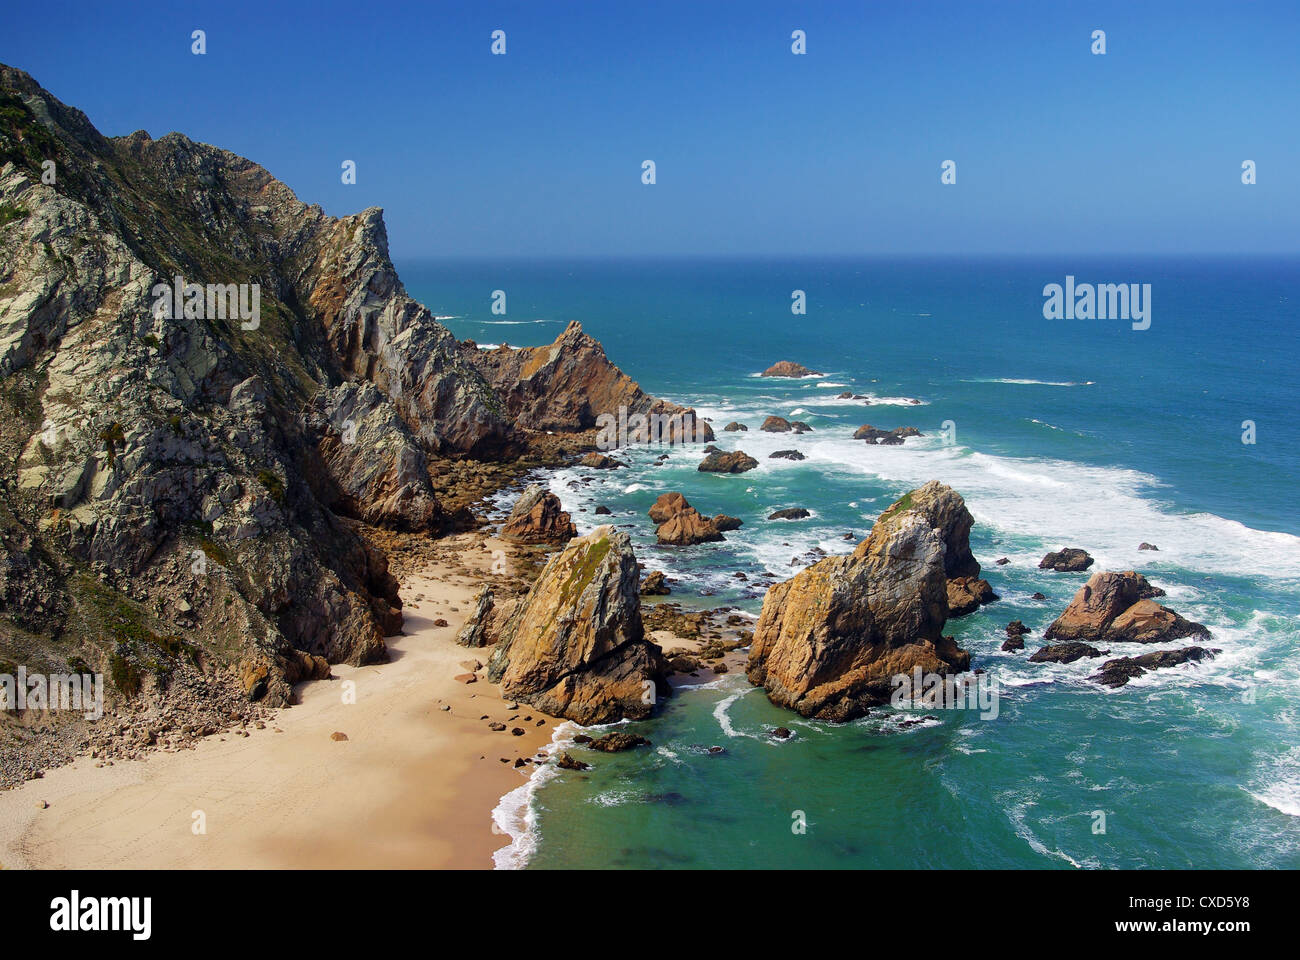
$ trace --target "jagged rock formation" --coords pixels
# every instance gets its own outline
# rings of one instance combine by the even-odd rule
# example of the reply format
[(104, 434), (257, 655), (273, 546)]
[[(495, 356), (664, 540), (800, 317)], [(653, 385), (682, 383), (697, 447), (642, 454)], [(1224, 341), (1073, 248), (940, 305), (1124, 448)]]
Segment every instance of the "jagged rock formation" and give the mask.
[(644, 718), (651, 713), (665, 669), (660, 648), (645, 639), (640, 613), (637, 564), (628, 536), (606, 524), (575, 540), (550, 559), (527, 596), (502, 629), (499, 645), (488, 666), (488, 679), (501, 684), (503, 693), (555, 716), (569, 718), (583, 724), (607, 723), (622, 718)]
[(526, 489), (514, 506), (501, 531), (501, 539), (520, 544), (562, 543), (576, 536), (576, 530), (568, 513), (564, 512), (559, 498), (540, 484), (533, 484)]
[(734, 519), (720, 515), (716, 518), (705, 517), (689, 504), (683, 495), (676, 491), (660, 495), (648, 511), (649, 516), (657, 525), (656, 533), (659, 544), (684, 546), (723, 540), (720, 522), (725, 523)]
[(1157, 651), (1135, 657), (1125, 657), (1109, 660), (1103, 663), (1101, 670), (1095, 675), (1089, 678), (1105, 686), (1116, 688), (1126, 685), (1130, 680), (1141, 676), (1150, 670), (1167, 668), (1190, 662), (1197, 662), (1213, 658), (1220, 650), (1195, 646), (1191, 646), (1177, 650)]
[(629, 423), (634, 416), (656, 416), (660, 432), (642, 442), (686, 442), (714, 440), (711, 425), (695, 416), (694, 410), (650, 396), (609, 361), (600, 343), (583, 332), (580, 322), (572, 321), (550, 346), (515, 349), (505, 346), (486, 352), (469, 343), (463, 346), (465, 356), (482, 372), (502, 399), (509, 419), (529, 430), (574, 432), (595, 429), (602, 413), (618, 419), (622, 407)]
[(1172, 610), (1157, 603), (1153, 598), (1164, 596), (1164, 591), (1150, 584), (1140, 573), (1128, 572), (1097, 572), (1081, 587), (1063, 613), (1045, 630), (1044, 639), (1113, 643), (1119, 642), (1158, 643), (1193, 637), (1208, 639), (1211, 635), (1205, 626), (1185, 619)]
[[(82, 113), (61, 103), (23, 72), (0, 64), (0, 590), (0, 659), (63, 670), (72, 659), (114, 678), (110, 698), (159, 693), (188, 672), (231, 668), (243, 693), (277, 706), (303, 668), (300, 654), (359, 665), (386, 658), (385, 638), (402, 626), (397, 584), (359, 522), (417, 533), (438, 530), (450, 519), (429, 479), (436, 458), (507, 458), (520, 452), (526, 439), (514, 424), (524, 410), (569, 410), (579, 392), (599, 381), (609, 388), (595, 402), (623, 400), (642, 409), (677, 409), (644, 394), (576, 330), (530, 358), (526, 385), (460, 343), (405, 291), (391, 263), (381, 210), (335, 219), (304, 203), (256, 163), (179, 135), (104, 138)], [(174, 305), (159, 294), (178, 277), (191, 286)], [(44, 161), (55, 162), (55, 183), (42, 183)]]
[(959, 617), (973, 612), (982, 605), (996, 601), (1000, 598), (992, 589), (987, 580), (975, 577), (957, 577), (949, 580), (947, 584), (949, 611), (949, 617)]
[(480, 590), (475, 601), (475, 608), (458, 633), (455, 643), (468, 647), (483, 647), (490, 644), (489, 633), (494, 605), (494, 595), (492, 589), (485, 585)]
[(846, 721), (891, 698), (894, 677), (911, 673), (915, 667), (940, 676), (969, 669), (970, 656), (941, 634), (947, 615), (947, 561), (951, 555), (955, 570), (968, 569), (973, 560), (962, 541), (969, 529), (969, 518), (958, 494), (933, 482), (905, 496), (881, 515), (869, 535), (850, 556), (825, 558), (768, 591), (754, 632), (747, 670), (751, 683), (763, 686), (772, 702), (813, 718)]
[(781, 377), (796, 378), (812, 376), (821, 376), (821, 372), (813, 371), (795, 362), (782, 360), (772, 365), (760, 374), (764, 377)]

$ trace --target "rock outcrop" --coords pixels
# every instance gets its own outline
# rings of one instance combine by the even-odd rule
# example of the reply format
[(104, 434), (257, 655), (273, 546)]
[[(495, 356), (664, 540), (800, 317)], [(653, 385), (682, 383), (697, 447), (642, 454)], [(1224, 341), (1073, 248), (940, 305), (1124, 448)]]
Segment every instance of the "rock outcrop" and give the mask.
[(583, 332), (580, 322), (572, 321), (550, 346), (512, 349), (505, 345), (489, 352), (467, 344), (464, 355), (481, 371), (503, 402), (507, 418), (528, 430), (574, 432), (596, 429), (601, 414), (618, 419), (621, 409), (626, 413), (628, 432), (636, 432), (632, 420), (640, 415), (654, 435), (641, 442), (705, 442), (715, 439), (710, 425), (696, 416), (694, 410), (646, 394), (639, 385), (610, 362), (600, 342)]
[(794, 449), (788, 450), (779, 450), (769, 454), (769, 459), (785, 459), (793, 461), (803, 461), (807, 457), (801, 452)]
[(1096, 658), (1103, 655), (1102, 651), (1089, 644), (1076, 641), (1070, 641), (1045, 646), (1041, 648), (1029, 658), (1030, 662), (1041, 663), (1053, 663), (1068, 664), (1085, 657)]
[(1186, 663), (1212, 659), (1220, 650), (1194, 646), (1176, 650), (1156, 651), (1134, 657), (1124, 657), (1106, 661), (1098, 673), (1089, 678), (1105, 686), (1115, 688), (1120, 687), (1152, 670), (1172, 667)]
[(501, 530), (501, 539), (519, 544), (551, 544), (562, 543), (576, 536), (576, 530), (568, 513), (564, 511), (558, 497), (539, 483), (528, 487), (516, 503)]
[(1164, 596), (1164, 591), (1150, 584), (1140, 573), (1128, 572), (1095, 572), (1075, 595), (1068, 607), (1044, 632), (1045, 639), (1097, 643), (1135, 642), (1140, 643), (1161, 643), (1192, 637), (1208, 639), (1211, 633), (1203, 625), (1186, 620), (1174, 611), (1155, 602), (1154, 598)]
[(767, 516), (767, 520), (792, 520), (803, 519), (812, 515), (806, 508), (797, 507), (795, 508), (785, 508), (777, 510)]
[(712, 518), (704, 516), (688, 503), (682, 493), (670, 492), (660, 496), (647, 513), (657, 525), (656, 533), (659, 544), (684, 546), (724, 540), (720, 527)]
[(660, 648), (645, 639), (640, 613), (637, 564), (627, 535), (606, 524), (573, 541), (550, 559), (525, 599), (503, 627), (498, 646), (488, 665), (488, 679), (500, 683), (503, 693), (554, 716), (572, 719), (585, 725), (650, 716), (665, 670)]
[(455, 642), (462, 646), (478, 648), (486, 646), (493, 642), (489, 637), (489, 629), (491, 625), (494, 605), (494, 597), (492, 589), (485, 585), (480, 590), (475, 602), (475, 608), (458, 633)]
[(790, 432), (792, 428), (791, 423), (784, 418), (774, 415), (765, 418), (759, 429), (765, 432)]
[(1085, 570), (1093, 564), (1093, 558), (1082, 549), (1074, 548), (1063, 548), (1062, 550), (1046, 554), (1039, 564), (1039, 569), (1048, 569), (1060, 572), (1080, 572)]
[(797, 378), (812, 376), (822, 376), (820, 372), (811, 370), (800, 364), (790, 361), (783, 360), (772, 365), (760, 374), (764, 377), (774, 377)]
[(973, 561), (968, 550), (948, 549), (949, 538), (957, 549), (970, 526), (959, 515), (960, 496), (934, 482), (906, 496), (880, 516), (870, 534), (850, 556), (824, 558), (789, 580), (769, 588), (753, 636), (746, 674), (752, 683), (763, 686), (772, 702), (813, 718), (836, 721), (849, 720), (890, 699), (897, 678), (914, 670), (943, 675), (967, 671), (971, 657), (941, 633), (947, 616), (947, 556), (952, 552), (954, 569), (966, 570)]
[(949, 609), (949, 617), (957, 617), (972, 613), (984, 604), (996, 601), (1000, 598), (993, 590), (987, 580), (975, 577), (957, 577), (949, 580), (947, 586)]
[(711, 453), (698, 465), (697, 470), (703, 472), (730, 473), (741, 473), (755, 468), (759, 465), (757, 460), (740, 450), (728, 452), (717, 452)]
[(886, 431), (868, 424), (859, 427), (853, 434), (854, 439), (864, 440), (870, 444), (889, 445), (900, 445), (906, 437), (924, 436), (916, 427), (901, 427)]
[(724, 432), (747, 432), (749, 427), (736, 421), (732, 421), (723, 427)]

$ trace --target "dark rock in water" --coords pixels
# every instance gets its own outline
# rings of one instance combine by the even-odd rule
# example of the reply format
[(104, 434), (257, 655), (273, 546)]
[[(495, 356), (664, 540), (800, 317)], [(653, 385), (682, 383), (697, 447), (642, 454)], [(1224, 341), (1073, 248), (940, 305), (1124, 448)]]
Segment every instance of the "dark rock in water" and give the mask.
[(653, 571), (646, 576), (641, 588), (641, 595), (669, 595), (671, 591), (667, 584), (665, 576), (662, 571)]
[(723, 452), (720, 448), (713, 444), (709, 444), (705, 446), (703, 452), (706, 454), (721, 453)]
[(797, 434), (800, 434), (813, 431), (812, 427), (806, 423), (801, 421), (790, 421), (790, 427), (791, 431)]
[(756, 468), (759, 462), (742, 451), (733, 451), (728, 453), (715, 453), (708, 456), (698, 465), (697, 470), (703, 472), (732, 473), (740, 473)]
[(723, 429), (726, 432), (735, 432), (739, 431), (743, 432), (747, 432), (748, 428), (747, 426), (736, 421), (732, 421), (726, 425)]
[(1001, 645), (1001, 650), (1005, 652), (1016, 652), (1024, 649), (1025, 644), (1022, 636), (1018, 635), (1008, 637)]
[(1059, 551), (1047, 553), (1038, 565), (1040, 569), (1048, 569), (1060, 572), (1077, 572), (1084, 571), (1093, 564), (1094, 560), (1086, 551), (1076, 548), (1065, 548)]
[(605, 752), (620, 752), (640, 746), (650, 746), (651, 742), (647, 739), (638, 735), (619, 732), (610, 732), (592, 741), (589, 746), (593, 749)]
[(509, 542), (529, 544), (544, 543), (562, 543), (577, 535), (569, 514), (563, 511), (561, 503), (557, 497), (538, 483), (527, 488), (515, 505), (501, 530), (501, 538)]
[(707, 753), (710, 755), (719, 755), (725, 753), (725, 748), (716, 745), (709, 747)]
[(959, 617), (975, 611), (980, 606), (1000, 599), (986, 580), (975, 577), (957, 577), (949, 580), (947, 584), (949, 617)]
[(821, 372), (813, 371), (795, 362), (782, 360), (774, 364), (760, 374), (764, 377), (776, 377), (799, 378), (811, 376), (821, 376)]
[(612, 515), (612, 511), (606, 505), (598, 505), (593, 512), (597, 515)]
[(790, 432), (792, 427), (789, 421), (779, 416), (772, 415), (766, 418), (759, 429), (765, 432)]
[(1035, 592), (1030, 598), (1037, 601), (1043, 601), (1047, 599), (1045, 595), (1040, 592)]
[(1158, 547), (1152, 544), (1145, 542), (1141, 542), (1138, 548), (1141, 551), (1157, 551), (1160, 549)]
[(850, 399), (854, 398), (854, 394), (850, 391), (843, 391), (837, 395), (837, 399)]
[(1088, 644), (1080, 642), (1067, 642), (1042, 647), (1029, 658), (1031, 662), (1040, 663), (1057, 663), (1068, 664), (1085, 657), (1093, 658), (1101, 656), (1102, 652)]
[(781, 739), (789, 739), (792, 735), (792, 731), (782, 726), (771, 731), (771, 736)]
[(712, 522), (715, 528), (720, 531), (726, 531), (739, 529), (744, 523), (738, 518), (723, 514), (717, 514), (712, 518)]
[(596, 469), (615, 469), (627, 466), (624, 463), (614, 458), (596, 452), (592, 452), (585, 455), (578, 461), (579, 465)]
[(853, 435), (854, 439), (864, 440), (869, 443), (884, 445), (900, 445), (905, 437), (924, 436), (916, 427), (901, 427), (886, 431), (867, 424), (858, 428)]
[(794, 520), (806, 518), (812, 515), (806, 508), (784, 508), (774, 512), (767, 517), (768, 520)]
[(1004, 557), (997, 560), (996, 563), (998, 565), (1008, 565), (1010, 562), (1009, 558)]
[(1211, 659), (1222, 651), (1198, 646), (1193, 646), (1175, 650), (1158, 651), (1134, 657), (1125, 657), (1109, 660), (1104, 663), (1099, 673), (1089, 678), (1103, 685), (1111, 687), (1119, 687), (1127, 684), (1130, 680), (1143, 675), (1149, 670), (1172, 667), (1185, 663)]
[(575, 759), (568, 752), (562, 753), (557, 762), (557, 766), (563, 769), (579, 771), (586, 770), (591, 767), (588, 763)]
[(576, 744), (588, 744), (592, 742), (593, 738), (585, 734), (579, 734), (573, 737), (573, 742)]
[(1161, 643), (1192, 637), (1208, 639), (1211, 633), (1202, 625), (1185, 619), (1172, 610), (1157, 603), (1153, 598), (1163, 596), (1164, 591), (1152, 585), (1141, 575), (1133, 571), (1121, 572), (1097, 572), (1081, 587), (1064, 612), (1045, 631), (1045, 639), (1116, 643), (1120, 642)]
[(803, 453), (794, 449), (789, 450), (779, 450), (769, 454), (769, 459), (785, 459), (793, 461), (802, 461), (807, 458)]
[(1024, 625), (1019, 619), (1011, 621), (1006, 627), (1005, 631), (1008, 637), (1020, 636), (1033, 632)]

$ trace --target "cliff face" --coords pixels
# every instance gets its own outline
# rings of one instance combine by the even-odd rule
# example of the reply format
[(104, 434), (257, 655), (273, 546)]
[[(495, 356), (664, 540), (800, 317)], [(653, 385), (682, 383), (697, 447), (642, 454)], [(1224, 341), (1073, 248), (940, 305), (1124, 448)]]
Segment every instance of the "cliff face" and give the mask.
[[(505, 372), (484, 366), (406, 292), (391, 265), (381, 211), (331, 219), (252, 162), (177, 134), (103, 138), (81, 112), (62, 104), (23, 72), (0, 65), (0, 604), (0, 662), (61, 669), (72, 659), (122, 680), (121, 691), (138, 675), (163, 687), (169, 671), (234, 669), (252, 696), (283, 703), (299, 650), (337, 662), (365, 663), (386, 657), (383, 639), (402, 625), (397, 585), (358, 522), (433, 533), (445, 518), (429, 478), (432, 458), (506, 458), (523, 448), (508, 396), (522, 395)], [(178, 278), (204, 288), (161, 311), (155, 286)], [(547, 390), (581, 390), (581, 382), (554, 377), (523, 392), (545, 406)], [(581, 403), (564, 393), (551, 398), (576, 419), (557, 428), (583, 430)], [(611, 377), (644, 403), (657, 404), (606, 361)], [(50, 160), (55, 180), (41, 182)], [(495, 373), (501, 394), (482, 372)]]

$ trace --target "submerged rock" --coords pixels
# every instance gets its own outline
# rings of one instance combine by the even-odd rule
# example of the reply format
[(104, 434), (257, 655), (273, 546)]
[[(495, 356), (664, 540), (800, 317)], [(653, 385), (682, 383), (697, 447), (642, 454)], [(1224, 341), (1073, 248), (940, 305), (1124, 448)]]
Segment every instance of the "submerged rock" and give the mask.
[(606, 524), (573, 541), (550, 559), (520, 606), (502, 628), (500, 642), (488, 666), (488, 678), (501, 684), (503, 694), (534, 706), (554, 716), (572, 719), (586, 725), (650, 716), (665, 671), (660, 647), (646, 640), (641, 620), (636, 561), (628, 535)]
[(1081, 587), (1063, 613), (1045, 631), (1045, 639), (1114, 643), (1119, 642), (1158, 643), (1193, 637), (1208, 639), (1211, 635), (1205, 626), (1185, 619), (1172, 610), (1157, 603), (1153, 598), (1163, 596), (1165, 592), (1150, 584), (1140, 573), (1128, 572), (1097, 572)]

